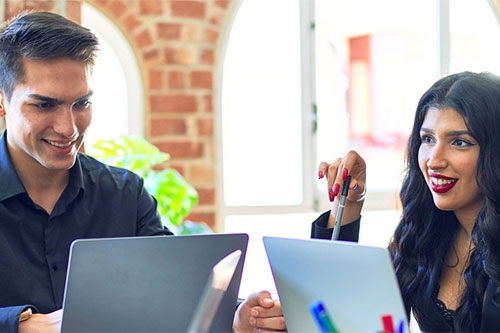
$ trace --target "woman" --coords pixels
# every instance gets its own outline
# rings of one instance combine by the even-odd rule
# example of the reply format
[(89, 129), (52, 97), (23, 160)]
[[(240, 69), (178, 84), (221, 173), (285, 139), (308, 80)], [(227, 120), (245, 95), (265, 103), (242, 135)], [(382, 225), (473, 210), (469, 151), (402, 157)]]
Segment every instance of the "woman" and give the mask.
[[(412, 311), (421, 329), (425, 331), (500, 331), (500, 99), (500, 77), (487, 73), (464, 72), (448, 76), (436, 82), (422, 97), (418, 105), (407, 151), (407, 168), (400, 195), (403, 208), (402, 217), (389, 246), (403, 298), (408, 314)], [(352, 177), (349, 195), (343, 222), (355, 221), (352, 225), (341, 228), (355, 231), (359, 226), (365, 181), (365, 161), (355, 152), (350, 152), (344, 157), (331, 164), (321, 163), (318, 176), (328, 178), (331, 200), (339, 195), (339, 190), (349, 173)], [(312, 237), (328, 238), (331, 233), (335, 215), (324, 214), (313, 224)]]

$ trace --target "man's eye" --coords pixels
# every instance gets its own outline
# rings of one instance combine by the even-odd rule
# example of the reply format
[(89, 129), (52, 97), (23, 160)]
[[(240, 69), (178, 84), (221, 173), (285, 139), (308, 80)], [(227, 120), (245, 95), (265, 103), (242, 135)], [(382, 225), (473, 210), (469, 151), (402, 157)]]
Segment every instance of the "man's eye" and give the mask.
[(86, 109), (90, 107), (92, 103), (88, 100), (83, 100), (85, 101), (80, 101), (76, 102), (73, 106), (73, 108), (78, 110), (82, 110)]
[(51, 108), (53, 104), (49, 103), (43, 102), (45, 103), (32, 103), (31, 105), (41, 110), (47, 110)]

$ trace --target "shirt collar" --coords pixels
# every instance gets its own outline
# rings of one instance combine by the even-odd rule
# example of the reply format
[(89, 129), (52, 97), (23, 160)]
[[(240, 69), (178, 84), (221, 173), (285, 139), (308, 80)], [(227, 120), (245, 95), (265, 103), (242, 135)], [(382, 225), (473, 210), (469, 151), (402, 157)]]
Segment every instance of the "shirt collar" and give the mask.
[(68, 186), (68, 190), (70, 190), (70, 193), (74, 193), (71, 196), (70, 194), (71, 200), (79, 193), (80, 189), (85, 189), (85, 185), (83, 171), (81, 162), (80, 157), (81, 153), (78, 153), (76, 158), (75, 163), (71, 169), (70, 168), (70, 173)]
[(69, 180), (68, 184), (65, 189), (55, 206), (51, 214), (52, 217), (65, 213), (68, 208), (67, 207), (76, 199), (79, 194), (81, 190), (84, 190), (84, 180), (81, 162), (80, 159), (80, 153), (78, 153), (75, 163), (71, 169), (70, 168)]
[[(0, 202), (21, 193), (26, 193), (26, 190), (23, 184), (19, 178), (10, 158), (7, 148), (7, 143), (6, 136), (7, 130), (4, 131), (0, 138)], [(79, 158), (80, 152), (77, 156), (74, 166), (70, 170), (70, 176), (68, 185), (65, 191), (67, 191), (69, 201), (72, 201), (79, 193), (80, 189), (84, 189), (83, 173)]]
[(4, 131), (0, 138), (0, 201), (7, 199), (21, 193), (26, 192), (25, 188), (18, 176), (10, 158), (7, 148), (7, 144), (6, 137), (7, 130)]

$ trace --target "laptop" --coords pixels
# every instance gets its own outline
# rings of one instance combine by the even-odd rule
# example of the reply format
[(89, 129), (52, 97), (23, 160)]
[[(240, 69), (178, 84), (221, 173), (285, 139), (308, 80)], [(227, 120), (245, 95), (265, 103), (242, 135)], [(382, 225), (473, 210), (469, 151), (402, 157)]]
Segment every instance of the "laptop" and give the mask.
[(289, 332), (312, 332), (320, 330), (311, 313), (310, 306), (322, 301), (338, 332), (384, 332), (382, 316), (391, 315), (395, 327), (408, 327), (406, 314), (393, 266), (387, 249), (360, 245), (355, 243), (338, 241), (293, 239), (272, 237), (264, 237), (263, 241), (276, 285), (285, 319)]
[(232, 252), (240, 250), (242, 259), (238, 263), (226, 291), (223, 293), (208, 330), (212, 332), (226, 332), (231, 331), (248, 239), (247, 234), (210, 234), (212, 235), (136, 237), (74, 240), (71, 249), (63, 305), (62, 332), (176, 332), (187, 331), (192, 325), (201, 296), (206, 292), (207, 281), (217, 263)]

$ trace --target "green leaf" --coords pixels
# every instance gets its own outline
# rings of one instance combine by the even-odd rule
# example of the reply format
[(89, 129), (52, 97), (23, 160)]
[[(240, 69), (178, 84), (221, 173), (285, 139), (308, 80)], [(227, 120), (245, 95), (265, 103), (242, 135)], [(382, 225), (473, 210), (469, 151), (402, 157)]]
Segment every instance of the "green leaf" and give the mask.
[(162, 152), (156, 147), (140, 136), (130, 135), (118, 137), (110, 140), (99, 140), (88, 149), (88, 154), (102, 162), (110, 165), (127, 169), (136, 173), (143, 177), (145, 187), (148, 191), (158, 202), (158, 210), (161, 215), (167, 218), (173, 225), (177, 227), (183, 224), (184, 219), (198, 202), (198, 194), (194, 188), (175, 170), (171, 168), (159, 171), (153, 169), (154, 166), (169, 159), (169, 155)]
[(88, 149), (87, 153), (104, 163), (114, 166), (124, 168), (132, 171), (141, 175), (148, 171), (154, 166), (167, 160), (170, 158), (169, 154), (163, 153), (156, 147), (140, 136), (132, 135), (123, 135), (110, 140), (98, 140)]

